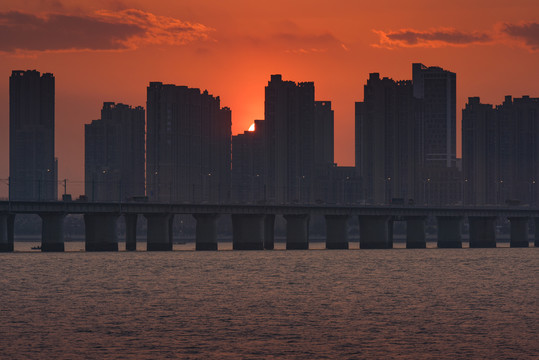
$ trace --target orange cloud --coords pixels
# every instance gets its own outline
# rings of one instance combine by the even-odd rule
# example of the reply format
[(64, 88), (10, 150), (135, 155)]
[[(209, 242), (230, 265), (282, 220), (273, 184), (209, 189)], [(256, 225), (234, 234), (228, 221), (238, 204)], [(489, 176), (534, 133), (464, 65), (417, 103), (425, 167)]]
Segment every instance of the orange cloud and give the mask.
[(391, 48), (400, 47), (434, 47), (432, 48), (447, 46), (463, 46), (480, 43), (487, 43), (493, 40), (490, 34), (477, 32), (469, 33), (462, 32), (452, 28), (443, 28), (424, 31), (409, 29), (404, 29), (386, 32), (378, 30), (372, 30), (379, 35), (379, 43), (373, 45), (379, 47)]
[(161, 16), (135, 9), (128, 9), (119, 11), (102, 10), (90, 15), (43, 14), (39, 15), (17, 11), (0, 12), (0, 51), (8, 52), (107, 50), (123, 50), (134, 49), (144, 45), (151, 44), (181, 45), (198, 40), (207, 40), (212, 29), (201, 24), (185, 22), (171, 17)]
[(539, 51), (539, 23), (530, 23), (512, 24), (504, 23), (501, 30), (503, 33), (515, 40), (521, 42), (521, 44), (533, 51)]
[(457, 30), (453, 28), (443, 28), (426, 30), (406, 29), (402, 29), (394, 31), (373, 30), (379, 37), (379, 42), (371, 46), (392, 49), (402, 47), (427, 47), (434, 48), (450, 46), (467, 46), (479, 44), (490, 44), (499, 43), (507, 45), (519, 45), (533, 51), (539, 50), (539, 23), (522, 23), (518, 24), (502, 23), (497, 23), (493, 30), (481, 32), (476, 31), (472, 32), (465, 32)]

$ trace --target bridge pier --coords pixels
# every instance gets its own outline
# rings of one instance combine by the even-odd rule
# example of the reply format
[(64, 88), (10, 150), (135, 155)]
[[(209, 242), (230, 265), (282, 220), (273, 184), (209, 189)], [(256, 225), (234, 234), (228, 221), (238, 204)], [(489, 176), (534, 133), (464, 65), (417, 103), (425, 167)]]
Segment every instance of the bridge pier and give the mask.
[(57, 213), (41, 213), (40, 216), (42, 220), (42, 237), (41, 252), (64, 252), (64, 222), (65, 214)]
[(136, 238), (137, 234), (137, 224), (138, 214), (124, 214), (126, 228), (125, 235), (126, 251), (136, 251), (137, 242)]
[(406, 248), (412, 249), (413, 248), (426, 248), (426, 244), (425, 223), (426, 217), (422, 216), (415, 216), (411, 217), (406, 217)]
[(13, 251), (14, 247), (14, 228), (15, 218), (16, 214), (8, 214), (7, 221), (7, 235), (9, 247), (9, 248), (13, 249), (10, 251)]
[(526, 217), (509, 217), (508, 219), (510, 222), (510, 247), (529, 247), (529, 230), (528, 225), (529, 219)]
[(217, 229), (216, 223), (219, 216), (219, 214), (193, 214), (193, 216), (196, 220), (196, 250), (218, 250)]
[(539, 218), (535, 218), (535, 238), (533, 243), (535, 247), (539, 247)]
[(274, 233), (275, 215), (273, 214), (267, 214), (266, 216), (265, 214), (264, 235), (264, 249), (267, 250), (273, 250), (274, 248)]
[(360, 249), (387, 249), (392, 247), (389, 235), (389, 216), (383, 215), (359, 215), (360, 233)]
[(8, 224), (9, 220), (8, 219), (9, 215), (7, 214), (0, 214), (0, 252), (12, 252), (13, 250), (13, 244), (9, 242), (8, 229)]
[(469, 244), (470, 248), (496, 248), (495, 228), (496, 222), (496, 217), (492, 216), (471, 216), (468, 218), (469, 222)]
[(286, 250), (305, 250), (309, 248), (309, 224), (310, 216), (307, 214), (288, 214), (290, 215), (283, 215), (287, 222), (286, 227)]
[(462, 217), (458, 216), (437, 216), (438, 237), (437, 244), (438, 248), (462, 248), (461, 227), (462, 221)]
[(393, 248), (394, 232), (394, 221), (392, 217), (390, 217), (390, 219), (388, 221), (388, 244), (389, 248)]
[(172, 227), (173, 215), (168, 213), (156, 214), (144, 214), (147, 219), (147, 251), (170, 251), (173, 249), (172, 232)]
[(348, 223), (349, 215), (325, 215), (326, 225), (326, 249), (349, 249), (348, 232)]
[(264, 250), (265, 230), (265, 215), (253, 214), (232, 214), (233, 238), (233, 250)]
[(85, 240), (85, 250), (89, 252), (100, 251), (118, 251), (118, 244), (116, 232), (116, 222), (118, 215), (114, 213), (98, 213), (92, 214), (88, 213), (84, 215), (86, 239)]

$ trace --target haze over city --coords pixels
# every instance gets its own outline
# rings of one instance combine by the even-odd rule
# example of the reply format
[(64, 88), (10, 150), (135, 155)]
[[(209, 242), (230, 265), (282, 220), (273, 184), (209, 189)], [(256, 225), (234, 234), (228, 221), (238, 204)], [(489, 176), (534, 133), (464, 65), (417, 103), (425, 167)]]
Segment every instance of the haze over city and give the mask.
[(315, 81), (317, 98), (332, 101), (335, 117), (335, 161), (341, 165), (354, 165), (354, 103), (363, 99), (363, 86), (371, 71), (398, 80), (411, 78), (410, 64), (417, 62), (440, 66), (457, 73), (457, 155), (460, 156), (460, 112), (469, 96), (480, 96), (483, 102), (497, 104), (502, 102), (505, 95), (535, 95), (539, 76), (536, 66), (539, 59), (539, 25), (536, 18), (539, 8), (535, 1), (485, 1), (440, 3), (428, 1), (400, 2), (333, 2), (330, 8), (324, 2), (310, 1), (255, 3), (244, 1), (231, 2), (208, 1), (200, 3), (155, 1), (150, 4), (140, 1), (97, 1), (90, 3), (79, 1), (23, 1), (0, 4), (0, 33), (3, 39), (0, 51), (1, 76), (0, 97), (3, 103), (0, 115), (0, 178), (8, 178), (8, 77), (13, 69), (32, 69), (54, 73), (56, 80), (56, 155), (59, 159), (59, 179), (84, 180), (84, 124), (98, 118), (103, 101), (111, 101), (146, 107), (146, 86), (152, 81), (197, 87), (221, 97), (221, 104), (232, 109), (232, 133), (236, 134), (248, 129), (255, 119), (264, 118), (264, 87), (271, 73), (282, 73), (285, 78), (297, 81)]

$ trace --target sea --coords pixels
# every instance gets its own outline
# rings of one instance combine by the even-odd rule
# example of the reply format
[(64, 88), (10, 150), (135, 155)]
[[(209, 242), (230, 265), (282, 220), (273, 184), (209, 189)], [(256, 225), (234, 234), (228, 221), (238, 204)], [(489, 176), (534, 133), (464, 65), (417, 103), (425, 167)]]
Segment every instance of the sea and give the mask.
[(125, 252), (85, 253), (83, 242), (67, 242), (65, 253), (43, 253), (29, 249), (39, 243), (16, 242), (15, 253), (0, 253), (0, 359), (539, 359), (539, 248), (510, 248), (505, 243), (494, 249), (436, 249), (405, 249), (401, 243), (388, 250), (323, 250), (323, 243), (313, 244), (310, 250), (285, 251), (281, 242), (274, 251), (232, 251), (230, 243), (220, 244), (220, 252), (195, 252), (193, 243), (177, 244), (172, 252)]

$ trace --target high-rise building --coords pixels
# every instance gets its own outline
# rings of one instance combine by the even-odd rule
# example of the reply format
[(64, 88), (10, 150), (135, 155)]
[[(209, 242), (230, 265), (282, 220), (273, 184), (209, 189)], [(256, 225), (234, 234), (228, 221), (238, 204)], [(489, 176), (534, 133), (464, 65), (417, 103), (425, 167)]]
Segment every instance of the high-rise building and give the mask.
[(333, 112), (331, 101), (315, 101), (314, 106), (314, 181), (314, 192), (313, 196), (316, 203), (327, 202), (333, 203), (342, 196), (343, 192), (336, 190), (334, 184), (336, 178), (340, 178), (336, 172), (337, 167), (334, 161), (334, 110)]
[(483, 205), (497, 203), (497, 188), (498, 166), (497, 155), (499, 152), (499, 140), (498, 128), (493, 107), (489, 104), (482, 104), (479, 97), (470, 97), (465, 107), (462, 111), (462, 155), (463, 177), (462, 183), (463, 191), (463, 203), (468, 204)]
[(91, 201), (122, 201), (134, 197), (145, 196), (145, 110), (141, 107), (132, 107), (121, 103), (105, 102), (101, 111), (101, 119), (85, 125), (85, 193)]
[(315, 165), (315, 129), (314, 82), (295, 83), (291, 81), (283, 81), (281, 75), (272, 75), (265, 90), (266, 151), (266, 179), (268, 200), (278, 203), (289, 203), (298, 202), (305, 203), (314, 201)]
[(265, 121), (261, 120), (255, 120), (255, 126), (253, 131), (245, 131), (244, 133), (232, 136), (232, 199), (234, 202), (247, 203), (263, 203), (266, 199), (265, 170)]
[(419, 132), (417, 146), (418, 155), (416, 165), (415, 198), (416, 202), (432, 205), (448, 205), (462, 202), (462, 175), (456, 156), (456, 74), (436, 66), (428, 67), (419, 63), (413, 63), (412, 70), (413, 96), (418, 100), (419, 110), (416, 114), (416, 126)]
[(382, 204), (390, 203), (392, 198), (402, 198), (407, 199), (414, 198), (414, 184), (419, 143), (416, 123), (417, 107), (417, 101), (413, 96), (412, 81), (395, 81), (386, 77), (381, 79), (378, 73), (371, 73), (367, 83), (364, 87), (364, 102), (356, 102), (356, 166), (363, 183), (363, 198), (367, 203)]
[(539, 178), (539, 98), (531, 98), (527, 96), (514, 99), (510, 96), (506, 96), (505, 101), (495, 108), (499, 137), (498, 142), (500, 147), (497, 157), (499, 172), (496, 180), (498, 203), (503, 203), (508, 200), (515, 200), (523, 203), (537, 205), (539, 201), (537, 182)]
[(413, 63), (412, 68), (413, 96), (420, 100), (422, 106), (420, 127), (423, 134), (421, 147), (422, 159), (422, 166), (427, 168), (438, 167), (454, 167), (456, 160), (456, 74), (438, 67), (427, 67), (420, 63)]
[(231, 112), (228, 107), (220, 108), (220, 99), (198, 89), (152, 81), (147, 89), (147, 163), (146, 167), (147, 193), (150, 199), (156, 201), (205, 202), (218, 202), (227, 201), (230, 197), (231, 140)]
[(333, 112), (331, 101), (314, 101), (314, 159), (317, 172), (325, 171), (325, 168), (333, 166), (334, 162), (334, 110)]
[(57, 200), (58, 176), (57, 162), (55, 154), (55, 79), (52, 73), (41, 74), (35, 70), (22, 71), (14, 70), (10, 78), (10, 198), (16, 200)]
[(514, 99), (510, 96), (506, 96), (503, 104), (494, 107), (489, 104), (482, 104), (477, 96), (470, 98), (463, 112), (462, 134), (463, 144), (463, 172), (464, 202), (478, 205), (515, 203), (537, 205), (539, 198), (537, 183), (539, 176), (539, 98), (531, 98), (527, 96)]
[(428, 67), (417, 63), (412, 65), (412, 80), (396, 81), (386, 78), (381, 79), (377, 73), (371, 74), (364, 90), (364, 101), (356, 104), (356, 167), (361, 178), (364, 201), (372, 203), (388, 203), (395, 198), (426, 204), (451, 204), (461, 201), (461, 175), (456, 157), (456, 75), (439, 67)]

